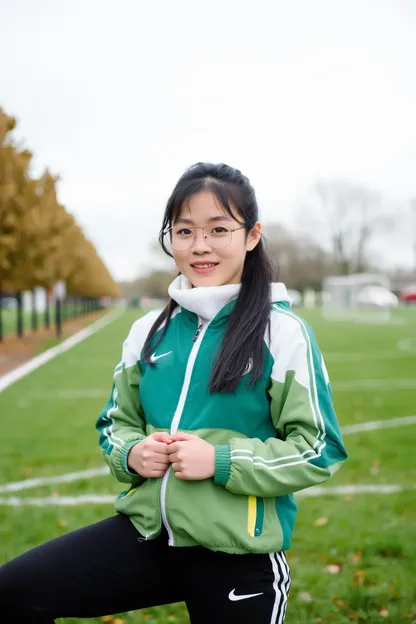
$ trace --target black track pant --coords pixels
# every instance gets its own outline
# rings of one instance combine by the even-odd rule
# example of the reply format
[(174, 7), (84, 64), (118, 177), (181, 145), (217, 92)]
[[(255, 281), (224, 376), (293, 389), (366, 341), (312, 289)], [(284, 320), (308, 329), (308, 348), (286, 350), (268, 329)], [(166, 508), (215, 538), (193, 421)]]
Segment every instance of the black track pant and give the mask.
[(33, 549), (0, 567), (0, 609), (2, 621), (12, 624), (52, 624), (57, 617), (96, 617), (181, 601), (186, 602), (192, 624), (232, 623), (247, 624), (281, 624), (284, 620), (290, 581), (288, 568), (284, 553), (235, 555), (212, 551), (202, 547), (168, 547), (165, 531), (154, 541), (144, 541), (126, 516), (119, 515), (67, 534)]

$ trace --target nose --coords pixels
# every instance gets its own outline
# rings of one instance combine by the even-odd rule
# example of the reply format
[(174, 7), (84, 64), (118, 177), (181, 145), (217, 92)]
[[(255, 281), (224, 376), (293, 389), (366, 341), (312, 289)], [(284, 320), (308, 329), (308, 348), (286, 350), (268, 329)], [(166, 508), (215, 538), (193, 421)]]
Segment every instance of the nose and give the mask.
[(199, 227), (196, 231), (195, 237), (193, 240), (191, 249), (195, 253), (201, 254), (207, 251), (211, 251), (212, 248), (207, 241), (206, 236), (205, 230)]

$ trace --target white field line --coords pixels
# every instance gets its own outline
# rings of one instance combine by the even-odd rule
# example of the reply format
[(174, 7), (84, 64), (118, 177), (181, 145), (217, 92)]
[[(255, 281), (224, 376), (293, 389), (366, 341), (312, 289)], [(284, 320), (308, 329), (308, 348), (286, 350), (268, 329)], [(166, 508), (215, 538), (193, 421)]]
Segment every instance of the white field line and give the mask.
[(25, 404), (32, 399), (36, 400), (53, 399), (74, 400), (102, 398), (108, 398), (110, 391), (107, 387), (107, 390), (95, 388), (85, 388), (87, 389), (79, 388), (74, 388), (70, 389), (62, 389), (53, 391), (33, 393), (27, 396), (27, 400)]
[(358, 485), (347, 485), (332, 487), (327, 487), (315, 486), (299, 492), (294, 495), (297, 497), (317, 497), (325, 495), (333, 495), (376, 494), (389, 494), (416, 489), (416, 485), (384, 484), (375, 485), (369, 484), (362, 484)]
[(342, 429), (343, 436), (352, 434), (357, 433), (363, 431), (373, 431), (379, 429), (392, 428), (411, 425), (416, 424), (416, 415), (412, 415), (410, 416), (402, 417), (386, 420), (369, 421), (367, 422), (344, 426)]
[[(0, 498), (0, 506), (10, 506), (14, 507), (27, 506), (34, 506), (38, 507), (49, 506), (78, 506), (90, 504), (109, 504), (115, 501), (117, 495), (93, 494), (76, 496), (54, 496), (34, 498), (20, 498), (16, 496)], [(316, 486), (296, 493), (296, 498), (307, 498), (325, 496), (331, 496), (365, 494), (392, 494), (416, 489), (416, 486), (412, 485), (387, 484), (383, 485), (360, 484), (362, 485), (349, 485), (333, 487), (322, 487)]]
[[(104, 476), (109, 474), (109, 468), (107, 466), (99, 468), (91, 469), (63, 474), (57, 476), (33, 478), (15, 482), (12, 482), (0, 485), (0, 494), (8, 492), (15, 492), (36, 487), (53, 484), (73, 482), (84, 479), (90, 479), (95, 477)], [(343, 435), (348, 435), (364, 431), (371, 431), (386, 428), (392, 428), (416, 424), (416, 414), (410, 416), (393, 418), (388, 420), (383, 420), (371, 421), (349, 425), (342, 428)]]
[(54, 496), (34, 498), (21, 498), (14, 496), (2, 498), (0, 496), (0, 506), (10, 506), (14, 507), (27, 506), (34, 506), (38, 507), (49, 506), (76, 506), (90, 504), (106, 504), (113, 503), (118, 495), (87, 494), (89, 495), (73, 496)]
[(80, 471), (49, 477), (45, 477), (33, 478), (15, 482), (12, 482), (0, 485), (0, 493), (11, 492), (15, 492), (36, 487), (47, 485), (73, 482), (85, 479), (89, 479), (109, 474), (109, 470), (107, 466)]
[(93, 334), (118, 318), (124, 312), (124, 308), (120, 308), (115, 312), (109, 314), (71, 336), (58, 345), (49, 349), (0, 377), (0, 393), (14, 383), (62, 353), (67, 351)]

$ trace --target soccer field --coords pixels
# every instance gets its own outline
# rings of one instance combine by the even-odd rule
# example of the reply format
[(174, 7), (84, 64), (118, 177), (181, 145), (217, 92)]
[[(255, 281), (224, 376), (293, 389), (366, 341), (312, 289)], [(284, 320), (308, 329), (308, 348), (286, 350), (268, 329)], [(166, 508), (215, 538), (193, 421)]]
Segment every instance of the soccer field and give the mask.
[[(416, 619), (415, 579), (416, 575), (416, 499), (414, 459), (416, 420), (416, 309), (396, 311), (391, 324), (379, 325), (324, 321), (317, 310), (301, 313), (314, 327), (330, 375), (338, 417), (343, 428), (349, 458), (344, 467), (323, 487), (299, 497), (299, 512), (292, 545), (288, 555), (292, 578), (286, 624), (367, 622), (410, 623)], [(126, 488), (101, 470), (82, 478), (70, 473), (104, 468), (98, 447), (95, 421), (111, 390), (113, 369), (119, 358), (122, 343), (137, 313), (129, 310), (121, 317), (83, 342), (20, 380), (0, 394), (0, 421), (2, 433), (0, 463), (0, 563), (48, 539), (104, 518), (113, 513), (111, 501), (87, 498), (92, 495), (115, 496)], [(185, 607), (179, 604), (118, 615), (127, 624), (145, 622), (149, 624), (188, 623)], [(72, 624), (103, 620), (60, 620)], [(67, 474), (66, 481), (49, 479)], [(10, 485), (25, 480), (24, 484)]]

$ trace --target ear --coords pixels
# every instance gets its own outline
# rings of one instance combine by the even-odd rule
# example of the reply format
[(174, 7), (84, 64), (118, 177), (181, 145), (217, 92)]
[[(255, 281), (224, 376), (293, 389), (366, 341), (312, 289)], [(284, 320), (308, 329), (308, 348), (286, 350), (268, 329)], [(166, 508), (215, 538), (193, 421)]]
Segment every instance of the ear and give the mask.
[(250, 231), (247, 236), (246, 245), (246, 249), (247, 251), (251, 251), (256, 247), (259, 242), (261, 238), (261, 233), (262, 227), (260, 222), (256, 222), (254, 226)]

